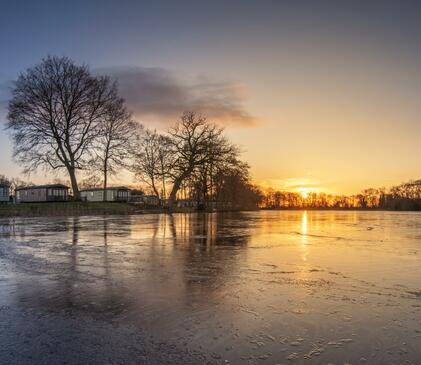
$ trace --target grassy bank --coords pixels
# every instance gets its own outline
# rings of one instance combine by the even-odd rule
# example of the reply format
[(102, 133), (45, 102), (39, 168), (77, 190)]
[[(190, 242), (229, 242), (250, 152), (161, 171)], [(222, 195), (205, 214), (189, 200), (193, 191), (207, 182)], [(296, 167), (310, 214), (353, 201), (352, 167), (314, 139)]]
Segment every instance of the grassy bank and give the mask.
[(47, 216), (82, 215), (101, 215), (124, 214), (133, 214), (142, 213), (145, 211), (134, 205), (126, 203), (106, 202), (92, 202), (88, 203), (84, 202), (58, 202), (54, 203), (28, 203), (4, 205), (0, 205), (0, 217), (24, 216), (25, 217)]

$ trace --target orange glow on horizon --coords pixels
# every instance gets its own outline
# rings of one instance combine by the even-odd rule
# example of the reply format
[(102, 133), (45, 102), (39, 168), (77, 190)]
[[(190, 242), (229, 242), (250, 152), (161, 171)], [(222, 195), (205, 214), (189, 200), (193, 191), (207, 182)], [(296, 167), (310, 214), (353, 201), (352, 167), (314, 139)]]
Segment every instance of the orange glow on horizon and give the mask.
[(308, 198), (310, 193), (315, 192), (315, 189), (310, 188), (306, 187), (301, 187), (297, 189), (300, 194), (304, 200)]

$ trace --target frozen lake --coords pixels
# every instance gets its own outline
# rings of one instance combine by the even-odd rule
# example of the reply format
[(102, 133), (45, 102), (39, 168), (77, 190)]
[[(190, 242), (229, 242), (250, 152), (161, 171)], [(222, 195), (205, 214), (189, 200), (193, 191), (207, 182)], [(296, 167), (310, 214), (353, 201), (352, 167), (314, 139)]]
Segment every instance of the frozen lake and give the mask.
[(330, 211), (261, 211), (246, 213), (150, 215), (98, 217), (32, 218), (0, 219), (0, 364), (82, 364), (86, 363), (115, 364), (227, 364), (421, 364), (421, 213)]

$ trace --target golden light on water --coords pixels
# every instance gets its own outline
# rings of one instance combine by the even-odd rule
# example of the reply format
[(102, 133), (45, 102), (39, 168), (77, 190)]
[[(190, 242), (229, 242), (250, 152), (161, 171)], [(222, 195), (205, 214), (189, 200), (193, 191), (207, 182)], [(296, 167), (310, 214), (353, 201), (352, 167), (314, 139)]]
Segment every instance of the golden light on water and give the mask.
[(308, 224), (308, 220), (307, 211), (304, 211), (302, 215), (301, 222), (301, 232), (303, 239), (303, 243), (307, 244), (307, 236)]
[(302, 247), (302, 253), (301, 257), (304, 262), (308, 261), (307, 260), (308, 250), (307, 246), (308, 242), (307, 238), (308, 226), (308, 218), (307, 211), (303, 211), (302, 213), (301, 222), (301, 227)]

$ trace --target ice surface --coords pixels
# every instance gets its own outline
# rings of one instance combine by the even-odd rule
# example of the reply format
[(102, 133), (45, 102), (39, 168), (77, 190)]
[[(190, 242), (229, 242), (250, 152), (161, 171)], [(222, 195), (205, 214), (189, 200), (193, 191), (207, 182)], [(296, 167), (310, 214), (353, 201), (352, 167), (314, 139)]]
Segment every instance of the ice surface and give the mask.
[(132, 216), (8, 219), (0, 220), (0, 360), (25, 364), (66, 362), (73, 364), (89, 361), (95, 363), (164, 363), (299, 364), (303, 363), (320, 364), (421, 364), (421, 213), (325, 211), (261, 211), (243, 213), (151, 215)]

